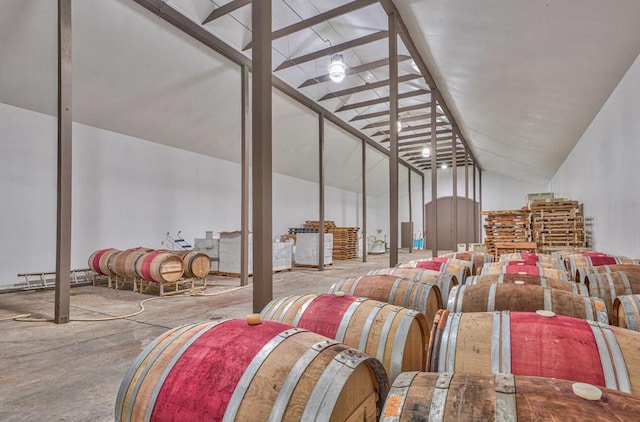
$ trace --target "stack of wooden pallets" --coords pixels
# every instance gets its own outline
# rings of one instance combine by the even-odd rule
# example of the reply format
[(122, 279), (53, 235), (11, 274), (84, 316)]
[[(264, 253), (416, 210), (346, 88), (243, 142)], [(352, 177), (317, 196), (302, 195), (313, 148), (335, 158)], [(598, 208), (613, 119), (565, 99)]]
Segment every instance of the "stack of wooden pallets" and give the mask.
[[(359, 228), (357, 227), (337, 227), (334, 221), (324, 221), (325, 233), (333, 233), (333, 260), (345, 260), (352, 259), (357, 257), (357, 247)], [(305, 224), (305, 228), (319, 230), (319, 221), (307, 221)]]
[(532, 240), (538, 243), (538, 249), (548, 252), (561, 248), (574, 247), (584, 247), (585, 238), (584, 231), (584, 218), (580, 212), (578, 201), (573, 201), (562, 199), (556, 199), (549, 201), (534, 201), (529, 207), (531, 213), (532, 227)]
[(512, 210), (490, 211), (483, 212), (482, 215), (486, 215), (485, 234), (485, 243), (487, 247), (487, 252), (496, 256), (496, 243), (513, 242), (527, 242), (531, 240), (531, 235), (528, 209), (524, 208), (520, 210)]

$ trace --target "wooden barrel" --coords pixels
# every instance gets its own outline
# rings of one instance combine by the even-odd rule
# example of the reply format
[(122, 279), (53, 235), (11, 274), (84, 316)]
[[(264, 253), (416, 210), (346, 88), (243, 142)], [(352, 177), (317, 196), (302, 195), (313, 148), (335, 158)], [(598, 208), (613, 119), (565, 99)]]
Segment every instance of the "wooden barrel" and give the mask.
[(393, 275), (397, 277), (405, 278), (414, 281), (419, 281), (437, 285), (441, 292), (449, 292), (451, 287), (451, 286), (459, 284), (456, 276), (455, 275), (433, 270), (418, 268), (389, 268), (369, 271), (366, 275)]
[(115, 275), (109, 268), (107, 264), (110, 257), (122, 251), (113, 248), (109, 248), (96, 251), (90, 255), (88, 261), (88, 265), (91, 270), (96, 273), (102, 275), (110, 276)]
[(568, 266), (570, 273), (578, 283), (586, 274), (594, 272), (592, 268), (604, 265), (614, 265), (619, 264), (623, 261), (631, 262), (627, 259), (629, 258), (612, 256), (607, 254), (595, 252), (584, 252), (580, 254), (571, 255), (566, 258), (569, 262)]
[(155, 251), (146, 253), (138, 259), (135, 266), (136, 272), (140, 278), (150, 281), (161, 282), (174, 282), (178, 280), (182, 277), (184, 270), (183, 262), (181, 258), (167, 251)]
[(564, 265), (564, 261), (560, 258), (552, 255), (535, 253), (528, 253), (523, 252), (519, 253), (504, 254), (500, 256), (500, 261), (504, 262), (521, 261), (529, 263), (537, 263), (541, 265), (546, 267), (559, 269), (566, 270)]
[(504, 265), (502, 266), (485, 266), (480, 273), (480, 275), (497, 274), (503, 273), (507, 274), (530, 275), (555, 278), (563, 280), (568, 280), (566, 272), (557, 269), (540, 267), (541, 266), (527, 265)]
[(607, 387), (636, 395), (640, 395), (640, 361), (637, 350), (640, 339), (640, 333), (596, 322), (556, 315), (549, 317), (527, 312), (461, 313), (449, 314), (447, 310), (438, 311), (436, 320), (437, 328), (431, 330), (427, 367), (427, 371), (444, 372), (464, 372), (486, 374), (499, 372), (564, 379)]
[(405, 264), (398, 265), (398, 268), (409, 268), (428, 269), (455, 275), (458, 282), (464, 285), (464, 280), (471, 275), (471, 266), (467, 264), (461, 265), (450, 260), (448, 262), (444, 262), (429, 260), (421, 260), (419, 261), (411, 261)]
[(462, 252), (459, 252), (442, 255), (444, 257), (466, 261), (473, 261), (474, 265), (473, 264), (472, 275), (476, 275), (478, 270), (482, 268), (484, 264), (493, 262), (493, 256), (491, 255), (478, 252), (470, 251), (466, 251)]
[(599, 400), (587, 400), (574, 393), (574, 382), (566, 380), (507, 374), (430, 373), (407, 372), (395, 380), (385, 402), (382, 421), (386, 422), (445, 421), (517, 421), (523, 422), (542, 421), (637, 421), (640, 414), (640, 399), (613, 389), (600, 388), (602, 395)]
[(364, 297), (416, 310), (424, 315), (427, 319), (427, 323), (431, 326), (436, 313), (443, 305), (441, 290), (437, 285), (411, 280), (389, 275), (366, 275), (359, 277), (352, 277), (339, 280), (331, 286), (328, 293), (343, 292), (349, 295)]
[(603, 301), (598, 298), (588, 297), (564, 291), (551, 289), (533, 285), (507, 284), (492, 283), (484, 284), (455, 286), (450, 293), (447, 304), (447, 310), (451, 312), (479, 312), (510, 311), (533, 312), (540, 310), (552, 311), (556, 314), (605, 323), (608, 323), (607, 310)]
[(617, 264), (615, 265), (605, 265), (594, 267), (583, 268), (579, 269), (580, 278), (575, 281), (579, 282), (584, 283), (587, 275), (597, 273), (625, 272), (629, 278), (640, 278), (640, 265), (630, 264)]
[(622, 328), (624, 328), (635, 331), (640, 331), (640, 294), (635, 294), (633, 295), (621, 295), (616, 297), (614, 301), (613, 308), (612, 324)]
[(109, 262), (110, 269), (117, 275), (126, 278), (131, 279), (140, 277), (136, 272), (136, 265), (139, 259), (146, 254), (153, 251), (152, 249), (138, 247), (123, 251), (112, 257)]
[(183, 261), (184, 271), (184, 276), (194, 278), (203, 278), (207, 276), (211, 270), (211, 258), (207, 255), (201, 252), (192, 250), (178, 251), (176, 255), (180, 257)]
[(558, 279), (547, 277), (512, 274), (500, 273), (502, 274), (494, 274), (477, 276), (471, 277), (467, 279), (466, 285), (500, 283), (535, 285), (574, 293), (589, 297), (589, 292), (586, 285)]
[(617, 296), (624, 295), (640, 294), (640, 278), (630, 278), (625, 272), (615, 272), (611, 273), (605, 273), (591, 274), (587, 275), (585, 282), (590, 292), (591, 296), (601, 298), (605, 303), (608, 310), (609, 321), (612, 322), (614, 318), (613, 302)]
[(423, 314), (413, 310), (370, 299), (351, 296), (339, 296), (331, 294), (291, 296), (272, 300), (262, 311), (261, 316), (264, 320), (275, 321), (306, 329), (336, 340), (371, 356), (382, 362), (391, 381), (402, 372), (424, 370), (426, 363), (426, 351), (430, 328)]
[(122, 382), (116, 400), (115, 421), (206, 421), (224, 421), (311, 420), (334, 421), (358, 420), (375, 421), (389, 387), (384, 369), (378, 361), (335, 341), (309, 331), (274, 322), (264, 321), (257, 325), (249, 325), (243, 320), (224, 320), (194, 324), (176, 328), (164, 334), (147, 346), (134, 362)]

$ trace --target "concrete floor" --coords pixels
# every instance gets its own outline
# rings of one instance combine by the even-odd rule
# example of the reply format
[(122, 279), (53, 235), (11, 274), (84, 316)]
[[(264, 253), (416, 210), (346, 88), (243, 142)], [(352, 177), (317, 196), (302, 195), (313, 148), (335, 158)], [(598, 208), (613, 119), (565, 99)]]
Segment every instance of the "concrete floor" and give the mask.
[[(119, 320), (90, 322), (76, 321), (61, 325), (45, 322), (20, 322), (11, 320), (0, 322), (0, 421), (113, 421), (115, 400), (120, 383), (130, 365), (145, 345), (167, 330), (180, 325), (211, 319), (230, 318), (243, 318), (252, 311), (252, 287), (236, 289), (239, 285), (238, 278), (212, 277), (205, 294), (222, 293), (214, 296), (175, 296), (147, 302), (143, 314)], [(370, 255), (366, 264), (359, 260), (339, 261), (324, 272), (310, 269), (299, 269), (274, 275), (274, 297), (308, 293), (324, 293), (338, 278), (361, 275), (370, 270), (388, 267), (388, 255)], [(117, 291), (100, 285), (71, 288), (71, 319), (98, 318), (130, 314), (139, 310), (138, 303), (152, 296), (121, 290)], [(0, 295), (0, 319), (30, 312), (33, 318), (51, 319), (53, 315), (54, 292), (49, 290), (19, 292)], [(401, 250), (399, 258), (400, 262), (432, 256), (430, 251), (416, 251), (411, 254)]]

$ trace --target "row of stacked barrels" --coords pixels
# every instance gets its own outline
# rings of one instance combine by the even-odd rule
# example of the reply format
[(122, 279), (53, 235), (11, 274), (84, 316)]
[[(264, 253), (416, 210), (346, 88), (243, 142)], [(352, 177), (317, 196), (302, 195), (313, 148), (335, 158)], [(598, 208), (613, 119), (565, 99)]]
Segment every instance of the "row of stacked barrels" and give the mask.
[(201, 252), (190, 250), (175, 251), (157, 250), (141, 247), (124, 250), (120, 250), (112, 248), (98, 250), (91, 254), (88, 261), (89, 268), (97, 274), (109, 277), (121, 277), (127, 279), (140, 279), (160, 283), (168, 283), (175, 282), (184, 277), (202, 279), (210, 273), (211, 263), (209, 256)]
[(209, 321), (175, 328), (148, 345), (135, 361), (121, 384), (116, 404), (116, 420), (305, 420), (330, 421), (497, 420), (638, 420), (640, 408), (640, 359), (637, 353), (640, 333), (607, 325), (604, 300), (590, 296), (588, 287), (564, 278), (507, 269), (511, 266), (529, 266), (562, 270), (560, 266), (546, 267), (546, 263), (563, 261), (562, 257), (535, 255), (510, 257), (499, 266), (503, 272), (482, 274), (483, 269), (494, 267), (491, 256), (466, 251), (337, 280), (326, 294), (309, 294), (275, 298), (257, 315), (248, 316), (246, 320)]

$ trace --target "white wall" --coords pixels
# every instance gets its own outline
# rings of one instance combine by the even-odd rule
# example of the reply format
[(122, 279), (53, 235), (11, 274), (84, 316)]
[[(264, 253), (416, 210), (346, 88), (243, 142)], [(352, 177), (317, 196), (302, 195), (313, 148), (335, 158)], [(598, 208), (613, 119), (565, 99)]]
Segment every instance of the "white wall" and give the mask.
[(638, 169), (638, 157), (640, 157), (640, 120), (638, 116), (640, 109), (640, 55), (613, 92), (549, 184), (549, 189), (564, 197), (569, 197), (584, 203), (584, 214), (594, 219), (593, 234), (594, 248), (606, 252), (636, 257), (640, 256), (640, 226), (639, 222), (640, 210), (640, 173)]
[(532, 193), (547, 192), (546, 186), (539, 184), (534, 184), (515, 179), (488, 171), (483, 171), (482, 176), (482, 205), (483, 211), (519, 209), (526, 205), (526, 195)]
[[(160, 248), (167, 232), (174, 234), (180, 230), (187, 241), (204, 236), (205, 231), (230, 231), (240, 229), (240, 164), (76, 123), (73, 127), (73, 155), (72, 268), (84, 268), (88, 257), (94, 250), (107, 247), (127, 248), (141, 245)], [(0, 103), (0, 128), (4, 138), (0, 145), (0, 195), (3, 199), (0, 215), (0, 287), (12, 285), (20, 280), (15, 275), (20, 272), (53, 271), (55, 267), (57, 126), (54, 117)], [(274, 235), (285, 234), (288, 228), (318, 217), (318, 183), (274, 173)], [(358, 226), (361, 220), (361, 194), (330, 187), (326, 188), (326, 219), (335, 219), (338, 224)], [(376, 197), (368, 197), (370, 231), (378, 225)]]

